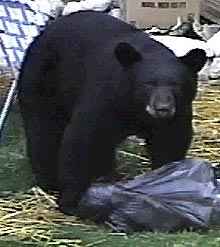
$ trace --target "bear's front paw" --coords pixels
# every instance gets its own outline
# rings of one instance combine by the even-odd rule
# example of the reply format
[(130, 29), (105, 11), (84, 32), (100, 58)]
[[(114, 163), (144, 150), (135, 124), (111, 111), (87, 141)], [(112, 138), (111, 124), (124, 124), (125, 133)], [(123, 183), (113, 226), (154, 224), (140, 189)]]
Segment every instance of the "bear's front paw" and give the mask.
[(77, 200), (77, 198), (72, 195), (71, 195), (68, 193), (63, 193), (65, 194), (61, 194), (58, 199), (59, 210), (65, 214), (68, 215), (75, 215), (77, 212), (77, 208), (79, 200)]

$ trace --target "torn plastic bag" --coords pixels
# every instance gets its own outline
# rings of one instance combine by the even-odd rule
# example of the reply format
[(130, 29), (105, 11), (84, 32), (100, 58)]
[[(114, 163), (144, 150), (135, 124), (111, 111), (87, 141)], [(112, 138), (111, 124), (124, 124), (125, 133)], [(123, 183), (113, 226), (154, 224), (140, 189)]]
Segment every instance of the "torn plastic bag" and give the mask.
[(149, 173), (139, 176), (130, 181), (121, 183), (109, 184), (94, 184), (87, 191), (79, 204), (78, 213), (80, 217), (93, 219), (98, 222), (107, 222), (116, 231), (130, 232), (146, 230), (147, 231), (174, 231), (186, 229), (206, 229), (215, 224), (220, 224), (220, 185), (215, 177), (214, 168), (207, 162), (201, 160), (191, 159), (187, 159), (180, 161), (171, 163)]

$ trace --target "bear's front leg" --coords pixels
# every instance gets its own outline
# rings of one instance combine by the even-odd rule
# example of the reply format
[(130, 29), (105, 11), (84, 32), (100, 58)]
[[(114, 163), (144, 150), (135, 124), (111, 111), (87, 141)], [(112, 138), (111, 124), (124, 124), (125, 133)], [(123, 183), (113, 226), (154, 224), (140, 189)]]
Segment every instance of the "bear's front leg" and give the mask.
[(88, 135), (88, 126), (75, 126), (78, 124), (72, 120), (66, 128), (64, 135), (62, 144), (59, 155), (59, 168), (58, 172), (60, 192), (59, 199), (58, 203), (60, 210), (66, 214), (72, 215), (75, 211), (78, 203), (81, 197), (83, 192), (89, 187), (92, 177), (91, 171), (91, 167), (93, 162), (91, 153), (92, 145), (92, 141)]
[(77, 205), (82, 195), (87, 189), (95, 178), (110, 174), (114, 168), (114, 163), (116, 143), (118, 143), (118, 138), (121, 136), (119, 132), (120, 128), (115, 117), (113, 112), (111, 111), (111, 107), (105, 106), (105, 104), (95, 102), (92, 104), (86, 104), (86, 107), (81, 106), (76, 110), (74, 112), (71, 120), (65, 130), (59, 156), (59, 173), (60, 191), (59, 204), (60, 210), (66, 214), (73, 215), (76, 211)]
[(171, 122), (161, 123), (153, 129), (151, 144), (150, 148), (152, 157), (152, 168), (158, 168), (168, 163), (184, 159), (187, 152), (189, 148), (191, 143), (193, 130), (192, 127), (192, 117), (190, 113), (187, 117), (183, 115), (178, 117)]

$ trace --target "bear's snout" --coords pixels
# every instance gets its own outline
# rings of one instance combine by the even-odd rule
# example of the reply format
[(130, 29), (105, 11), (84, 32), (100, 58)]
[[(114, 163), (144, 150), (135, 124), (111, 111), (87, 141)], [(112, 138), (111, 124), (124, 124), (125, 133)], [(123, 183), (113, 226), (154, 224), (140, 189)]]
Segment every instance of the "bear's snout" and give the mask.
[(172, 93), (172, 92), (163, 88), (159, 90), (159, 89), (152, 93), (149, 103), (146, 107), (146, 110), (148, 114), (150, 114), (151, 117), (156, 118), (164, 119), (171, 118), (175, 115), (176, 110), (175, 103), (175, 98)]

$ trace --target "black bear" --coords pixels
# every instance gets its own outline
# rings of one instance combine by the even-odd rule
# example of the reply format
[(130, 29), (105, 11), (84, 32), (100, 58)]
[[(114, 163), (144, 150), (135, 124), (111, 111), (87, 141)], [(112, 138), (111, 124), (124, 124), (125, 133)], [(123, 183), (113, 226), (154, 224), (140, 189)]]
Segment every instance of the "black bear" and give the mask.
[(158, 167), (166, 163), (184, 158), (192, 137), (192, 101), (195, 96), (197, 88), (196, 76), (206, 61), (205, 52), (197, 49), (190, 52), (184, 57), (178, 58), (167, 48), (161, 44), (151, 39), (148, 35), (132, 26), (106, 14), (90, 11), (77, 13), (60, 18), (50, 25), (36, 38), (27, 51), (18, 81), (19, 87), (18, 97), (27, 139), (27, 149), (36, 179), (37, 183), (45, 189), (58, 189), (60, 193), (59, 202), (60, 209), (67, 214), (72, 214), (79, 200), (93, 179), (110, 174), (115, 166), (115, 154), (117, 146), (129, 135), (139, 135), (145, 138), (151, 152), (153, 167)]

